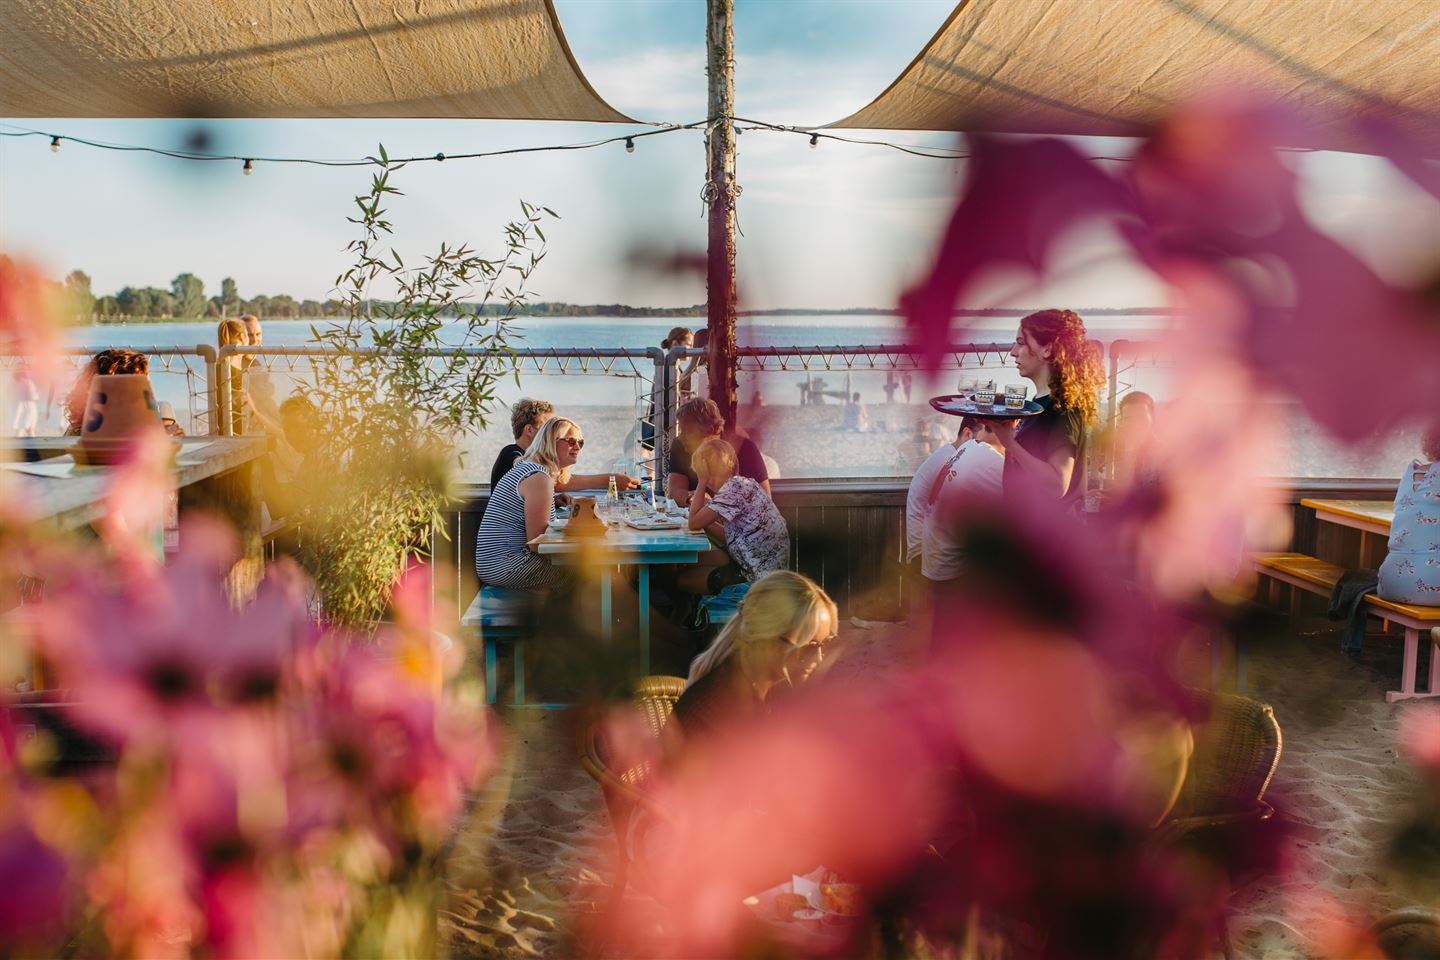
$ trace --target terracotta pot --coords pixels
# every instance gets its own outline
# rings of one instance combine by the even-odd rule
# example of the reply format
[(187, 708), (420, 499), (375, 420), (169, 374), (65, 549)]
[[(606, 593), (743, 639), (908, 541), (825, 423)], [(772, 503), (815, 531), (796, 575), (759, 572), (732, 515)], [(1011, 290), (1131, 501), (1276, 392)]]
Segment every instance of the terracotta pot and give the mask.
[(111, 464), (118, 461), (136, 438), (152, 432), (164, 436), (164, 429), (148, 376), (143, 374), (97, 375), (92, 380), (82, 421), (80, 439), (71, 450), (77, 462), (99, 465)]
[(573, 538), (583, 538), (604, 536), (605, 526), (596, 513), (596, 503), (594, 497), (575, 497), (572, 502), (571, 518), (565, 527), (565, 536)]

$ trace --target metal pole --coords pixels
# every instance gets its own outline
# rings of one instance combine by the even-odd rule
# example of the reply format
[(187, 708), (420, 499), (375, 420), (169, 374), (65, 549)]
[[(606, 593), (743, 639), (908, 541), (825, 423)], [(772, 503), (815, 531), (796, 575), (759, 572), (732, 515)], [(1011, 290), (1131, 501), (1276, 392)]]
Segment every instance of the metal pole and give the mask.
[(704, 194), (708, 205), (707, 320), (709, 335), (709, 397), (715, 401), (727, 423), (734, 425), (736, 398), (735, 382), (736, 318), (736, 232), (735, 199), (739, 189), (735, 182), (735, 137), (732, 116), (734, 112), (734, 55), (733, 0), (707, 0), (707, 67), (709, 94), (708, 170)]
[(195, 349), (205, 362), (207, 432), (212, 435), (220, 435), (219, 420), (217, 372), (217, 357), (215, 348), (207, 344), (198, 344)]

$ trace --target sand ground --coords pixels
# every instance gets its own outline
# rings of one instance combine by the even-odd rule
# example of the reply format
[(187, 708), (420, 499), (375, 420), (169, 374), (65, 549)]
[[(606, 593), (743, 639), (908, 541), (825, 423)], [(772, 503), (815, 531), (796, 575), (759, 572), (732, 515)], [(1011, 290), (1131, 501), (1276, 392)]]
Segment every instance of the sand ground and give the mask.
[[(1291, 828), (1290, 869), (1283, 878), (1259, 877), (1235, 893), (1230, 928), (1237, 958), (1318, 958), (1336, 956), (1332, 921), (1338, 917), (1363, 926), (1391, 909), (1419, 902), (1424, 893), (1402, 881), (1388, 855), (1407, 814), (1415, 808), (1422, 784), (1396, 753), (1396, 727), (1407, 710), (1425, 709), (1423, 703), (1386, 705), (1382, 692), (1397, 684), (1400, 667), (1398, 639), (1368, 641), (1365, 653), (1356, 661), (1340, 653), (1337, 626), (1317, 617), (1302, 620), (1285, 636), (1249, 653), (1249, 694), (1273, 705), (1284, 732), (1284, 753), (1269, 796)], [(574, 956), (571, 931), (608, 896), (607, 858), (613, 839), (597, 786), (576, 763), (570, 713), (524, 709), (504, 716), (508, 745), (504, 768), (485, 788), (461, 833), (447, 873), (453, 902), (443, 921), (455, 957)], [(909, 633), (903, 626), (879, 623), (863, 630), (848, 624), (841, 632), (847, 672), (868, 676), (898, 661)]]

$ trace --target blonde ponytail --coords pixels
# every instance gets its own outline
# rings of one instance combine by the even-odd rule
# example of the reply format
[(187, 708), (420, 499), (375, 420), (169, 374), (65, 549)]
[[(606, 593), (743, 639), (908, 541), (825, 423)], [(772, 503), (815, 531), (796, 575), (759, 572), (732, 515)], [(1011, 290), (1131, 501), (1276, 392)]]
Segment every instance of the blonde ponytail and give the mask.
[(713, 643), (692, 662), (687, 681), (687, 689), (717, 668), (740, 648), (778, 639), (794, 646), (803, 629), (815, 622), (820, 609), (826, 610), (833, 624), (838, 624), (838, 612), (834, 602), (812, 579), (791, 571), (773, 571), (754, 583), (740, 604), (738, 613), (722, 630)]

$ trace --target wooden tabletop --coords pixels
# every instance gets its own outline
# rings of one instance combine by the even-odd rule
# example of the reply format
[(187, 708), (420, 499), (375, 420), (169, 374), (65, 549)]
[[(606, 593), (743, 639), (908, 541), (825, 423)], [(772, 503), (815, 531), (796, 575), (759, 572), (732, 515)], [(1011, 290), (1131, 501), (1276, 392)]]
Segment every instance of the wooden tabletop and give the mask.
[(1301, 500), (1301, 505), (1315, 509), (1318, 519), (1371, 532), (1388, 534), (1393, 520), (1394, 504), (1389, 501), (1332, 500), (1306, 498)]
[(604, 553), (610, 560), (614, 554), (616, 562), (625, 562), (624, 558), (629, 558), (629, 562), (675, 562), (670, 559), (660, 558), (680, 554), (697, 555), (711, 548), (706, 534), (689, 532), (683, 527), (672, 530), (645, 531), (622, 525), (607, 531), (603, 537), (585, 538), (566, 537), (563, 531), (552, 528), (532, 541), (540, 554), (563, 557), (589, 551)]
[[(5, 462), (0, 467), (25, 489), (37, 519), (56, 523), (63, 527), (75, 527), (94, 521), (102, 512), (101, 501), (112, 471), (106, 468), (76, 467), (72, 457), (62, 452), (77, 441), (74, 437), (61, 438), (2, 438), (0, 448), (12, 460), (27, 451), (40, 451), (44, 457), (39, 463)], [(199, 436), (178, 438), (182, 445), (176, 457), (176, 470), (172, 476), (174, 488), (185, 487), (233, 469), (256, 459), (265, 453), (269, 441), (263, 436), (233, 437)]]

